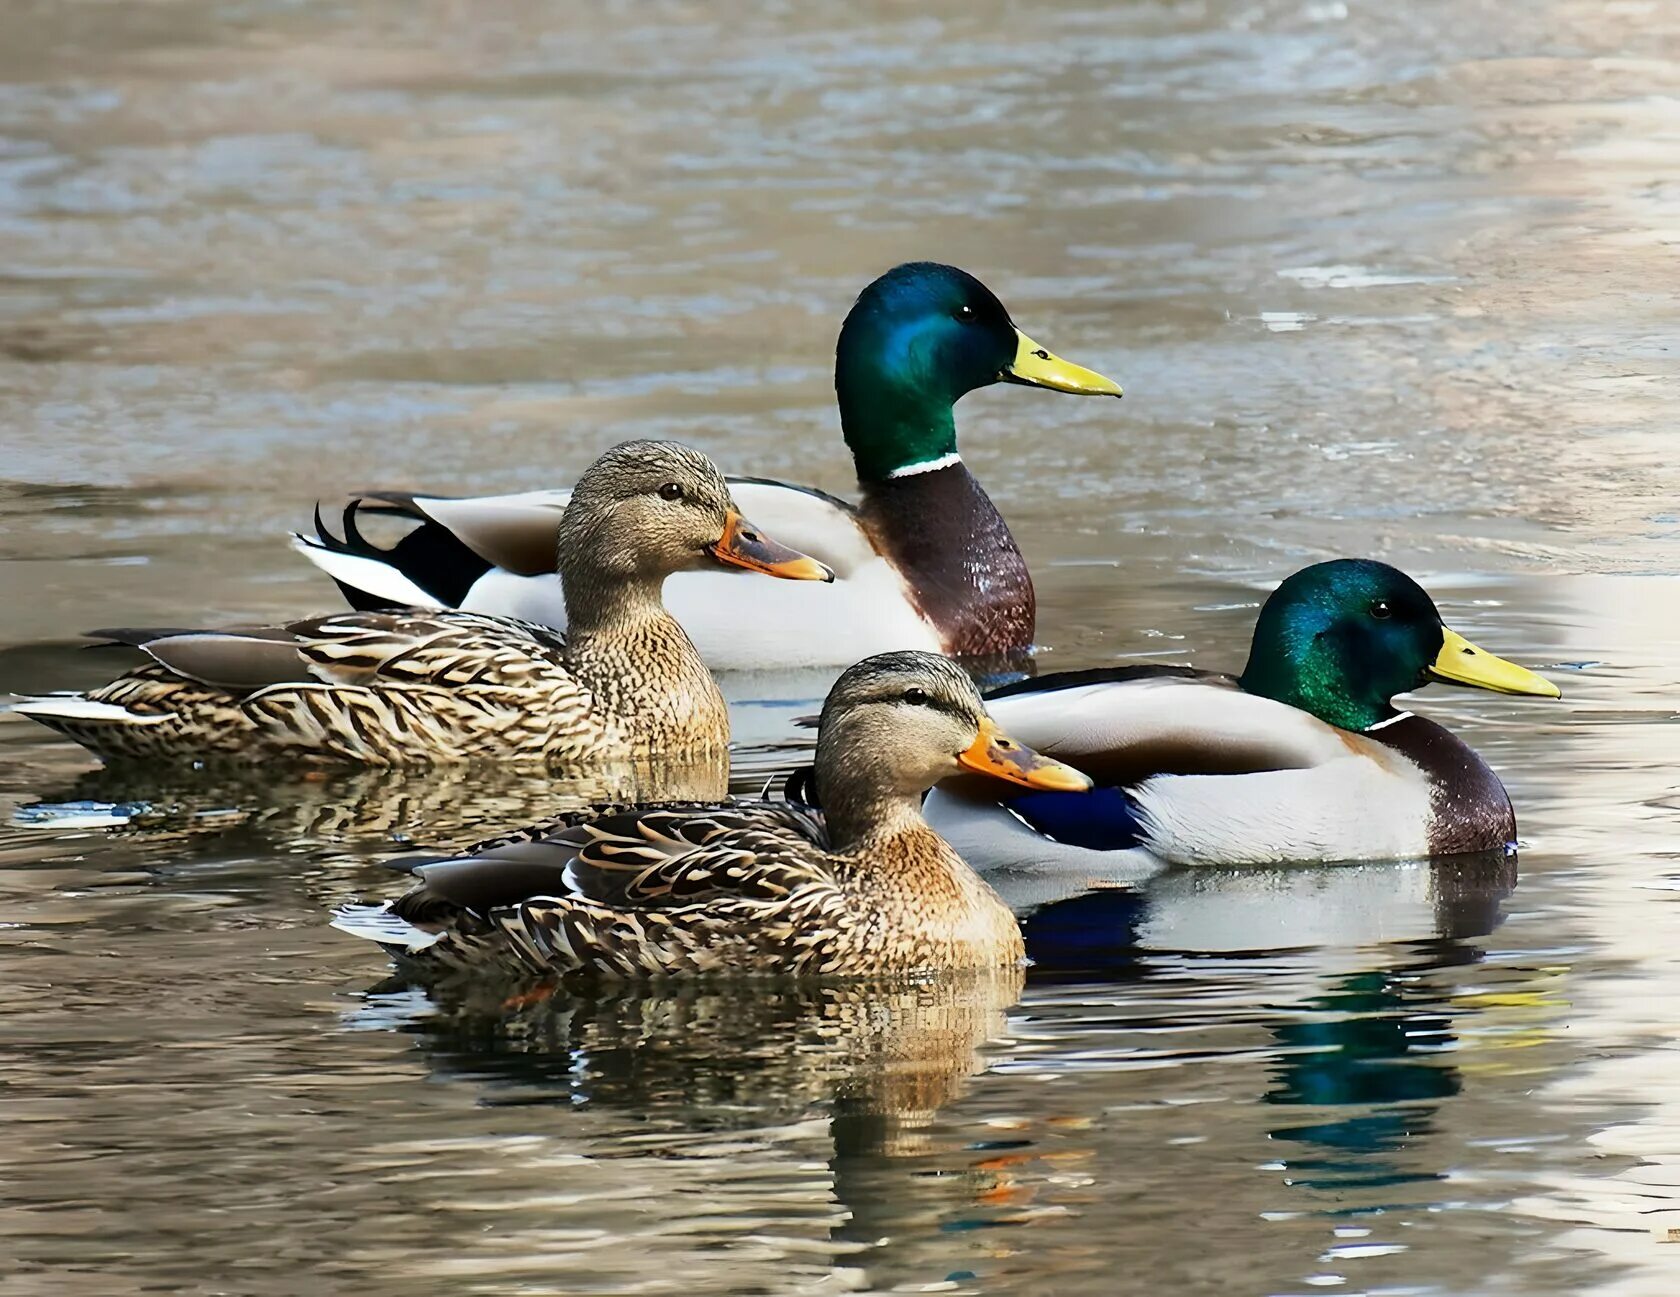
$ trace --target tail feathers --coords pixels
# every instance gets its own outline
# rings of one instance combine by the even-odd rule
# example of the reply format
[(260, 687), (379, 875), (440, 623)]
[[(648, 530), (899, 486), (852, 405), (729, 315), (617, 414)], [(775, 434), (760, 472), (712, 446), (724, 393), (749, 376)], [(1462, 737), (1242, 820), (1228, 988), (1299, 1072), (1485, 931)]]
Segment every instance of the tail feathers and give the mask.
[(396, 953), (416, 954), (434, 945), (441, 937), (441, 933), (428, 932), (409, 923), (395, 914), (390, 904), (346, 903), (334, 911), (330, 926), (357, 937), (372, 941)]
[(332, 548), (326, 543), (293, 532), (290, 543), (292, 547), (333, 579), (350, 605), (360, 611), (389, 611), (407, 607), (439, 609), (446, 605), (384, 559)]
[[(385, 611), (403, 607), (442, 608), (459, 606), (478, 579), (491, 567), (444, 526), (429, 520), (397, 493), (378, 493), (371, 506), (361, 497), (348, 503), (341, 518), (342, 539), (327, 528), (317, 505), (314, 520), (316, 536), (292, 535), (292, 546), (337, 582), (350, 605), (362, 611)], [(357, 524), (358, 509), (415, 519), (421, 524), (385, 550), (363, 537)]]
[(10, 711), (50, 724), (57, 722), (108, 724), (125, 726), (146, 726), (162, 724), (176, 719), (175, 713), (138, 713), (116, 704), (97, 701), (80, 694), (61, 694), (25, 698), (11, 705)]

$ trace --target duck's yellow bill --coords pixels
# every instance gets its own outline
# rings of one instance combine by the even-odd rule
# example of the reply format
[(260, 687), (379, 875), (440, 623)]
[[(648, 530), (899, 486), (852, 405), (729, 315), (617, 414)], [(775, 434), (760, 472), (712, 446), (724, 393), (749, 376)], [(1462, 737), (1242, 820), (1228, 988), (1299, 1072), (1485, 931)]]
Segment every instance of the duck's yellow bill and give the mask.
[(1041, 755), (1010, 738), (989, 721), (984, 722), (974, 743), (958, 757), (959, 764), (970, 770), (1035, 789), (1074, 792), (1089, 791), (1093, 781), (1080, 771)]
[(1017, 330), (1018, 347), (1015, 358), (1000, 374), (1001, 380), (1075, 394), (1122, 396), (1120, 384), (1094, 371), (1061, 359)]
[(722, 563), (786, 579), (834, 582), (835, 573), (826, 565), (802, 553), (772, 541), (734, 510), (729, 510), (723, 537), (710, 547), (710, 552)]
[(1560, 698), (1562, 693), (1557, 686), (1532, 671), (1482, 650), (1454, 631), (1443, 628), (1443, 647), (1428, 672), (1434, 679), (1505, 694)]

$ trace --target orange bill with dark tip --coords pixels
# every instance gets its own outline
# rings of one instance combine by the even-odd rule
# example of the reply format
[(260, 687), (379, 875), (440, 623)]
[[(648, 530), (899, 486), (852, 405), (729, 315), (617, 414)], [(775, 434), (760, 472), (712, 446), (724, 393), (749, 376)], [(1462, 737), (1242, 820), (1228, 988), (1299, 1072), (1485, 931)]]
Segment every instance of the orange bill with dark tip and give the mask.
[(833, 582), (835, 573), (824, 564), (802, 553), (771, 540), (732, 509), (728, 514), (724, 533), (721, 539), (710, 547), (710, 552), (722, 563), (786, 579)]
[(959, 763), (969, 770), (1035, 789), (1074, 792), (1088, 791), (1093, 786), (1090, 778), (1072, 767), (1043, 756), (1008, 736), (989, 720), (983, 724), (975, 742), (958, 757)]

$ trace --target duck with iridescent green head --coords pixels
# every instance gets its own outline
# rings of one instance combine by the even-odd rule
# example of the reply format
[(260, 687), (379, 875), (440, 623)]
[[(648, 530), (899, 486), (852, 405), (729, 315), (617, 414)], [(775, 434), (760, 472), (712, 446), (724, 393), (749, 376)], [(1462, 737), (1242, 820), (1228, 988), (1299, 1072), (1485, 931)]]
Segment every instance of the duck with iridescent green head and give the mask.
[(1487, 653), (1444, 625), (1431, 597), (1407, 575), (1380, 561), (1342, 559), (1313, 565), (1289, 577), (1269, 596), (1260, 612), (1246, 668), (1236, 677), (1160, 664), (1047, 675), (1003, 687), (987, 697), (993, 715), (1024, 742), (1093, 776), (1098, 788), (1077, 801), (1042, 795), (1003, 800), (951, 780), (928, 800), (927, 817), (973, 863), (1031, 860), (1113, 872), (1116, 853), (1140, 849), (1156, 862), (1215, 866), (1422, 857), (1499, 850), (1515, 843), (1515, 815), (1500, 779), (1470, 746), (1442, 726), (1394, 706), (1394, 696), (1437, 681), (1507, 694), (1559, 698), (1558, 687), (1527, 669)]
[[(953, 406), (966, 393), (1002, 381), (1068, 393), (1119, 397), (1120, 386), (1099, 374), (1060, 359), (1018, 330), (1001, 301), (975, 277), (955, 267), (925, 262), (900, 265), (868, 285), (844, 320), (836, 351), (835, 383), (842, 433), (853, 457), (862, 497), (857, 506), (811, 488), (757, 478), (729, 479), (743, 510), (779, 538), (828, 564), (837, 580), (818, 591), (792, 589), (793, 583), (735, 581), (692, 572), (670, 579), (664, 600), (713, 670), (749, 670), (844, 665), (881, 650), (918, 649), (960, 656), (1014, 657), (1032, 645), (1037, 611), (1030, 574), (1008, 527), (957, 451)], [(342, 539), (318, 523), (315, 537), (294, 536), (294, 547), (335, 579), (355, 607), (459, 607), (563, 628), (567, 618), (553, 560), (558, 523), (571, 491), (561, 488), (490, 497), (457, 498), (378, 492), (358, 497), (348, 506)], [(355, 525), (357, 510), (400, 515), (421, 524), (388, 549), (363, 539)]]

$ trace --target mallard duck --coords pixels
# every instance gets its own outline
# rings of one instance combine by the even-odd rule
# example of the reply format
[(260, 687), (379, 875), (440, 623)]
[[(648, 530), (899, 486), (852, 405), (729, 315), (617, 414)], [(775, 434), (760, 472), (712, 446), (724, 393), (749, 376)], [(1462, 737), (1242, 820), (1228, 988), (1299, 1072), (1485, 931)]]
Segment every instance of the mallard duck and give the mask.
[[(967, 392), (1002, 381), (1079, 394), (1120, 396), (1113, 381), (1052, 355), (1017, 329), (1002, 303), (972, 275), (950, 266), (914, 262), (893, 269), (866, 287), (845, 319), (837, 345), (835, 379), (842, 432), (853, 456), (862, 497), (856, 506), (811, 488), (749, 477), (730, 480), (743, 507), (775, 534), (829, 564), (838, 579), (828, 587), (769, 587), (702, 572), (671, 581), (666, 603), (714, 670), (744, 670), (843, 665), (875, 652), (907, 647), (959, 655), (1012, 656), (1031, 648), (1035, 629), (1035, 594), (1024, 560), (1001, 515), (957, 454), (952, 405)], [(317, 520), (315, 537), (293, 536), (294, 546), (335, 579), (356, 608), (459, 607), (562, 628), (568, 618), (561, 588), (553, 578), (554, 521), (569, 497), (564, 489), (465, 499), (375, 492), (351, 501), (339, 539)], [(422, 523), (389, 550), (364, 540), (355, 523), (358, 509), (395, 513)]]
[(1489, 654), (1446, 627), (1429, 595), (1407, 575), (1380, 562), (1342, 559), (1310, 566), (1286, 579), (1263, 604), (1245, 671), (1235, 678), (1180, 667), (1138, 666), (1050, 675), (1005, 686), (987, 700), (1001, 722), (1034, 746), (1091, 774), (1099, 788), (1080, 800), (1042, 794), (1001, 801), (984, 789), (952, 781), (934, 792), (926, 809), (930, 822), (980, 858), (1103, 867), (1101, 854), (1141, 846), (1156, 861), (1211, 865), (1418, 857), (1500, 849), (1515, 841), (1515, 815), (1500, 779), (1469, 746), (1438, 724), (1394, 707), (1392, 697), (1436, 680), (1504, 693), (1559, 698), (1558, 687), (1524, 668)]
[(743, 520), (717, 467), (703, 454), (675, 442), (632, 441), (609, 450), (583, 476), (558, 525), (559, 577), (576, 616), (566, 636), (544, 627), (461, 611), (336, 614), (281, 626), (217, 631), (108, 631), (95, 635), (141, 648), (148, 662), (89, 694), (31, 698), (14, 707), (105, 756), (302, 760), (387, 765), (490, 759), (567, 763), (650, 753), (686, 755), (725, 749), (729, 729), (724, 699), (689, 640), (661, 603), (662, 586), (670, 573), (723, 564), (790, 579), (830, 580), (826, 566), (774, 542)]
[(334, 923), (411, 959), (448, 967), (486, 963), (539, 972), (584, 970), (616, 979), (732, 973), (798, 976), (885, 975), (1017, 965), (1023, 955), (1019, 929), (1009, 908), (921, 818), (921, 796), (934, 782), (961, 769), (1035, 789), (1079, 790), (1090, 786), (1085, 776), (1023, 748), (995, 727), (968, 675), (942, 656), (913, 651), (877, 655), (846, 670), (827, 695), (820, 719), (814, 773), (824, 810), (770, 801), (604, 808), (568, 814), (448, 858), (412, 864), (420, 885), (387, 906), (346, 906)]

